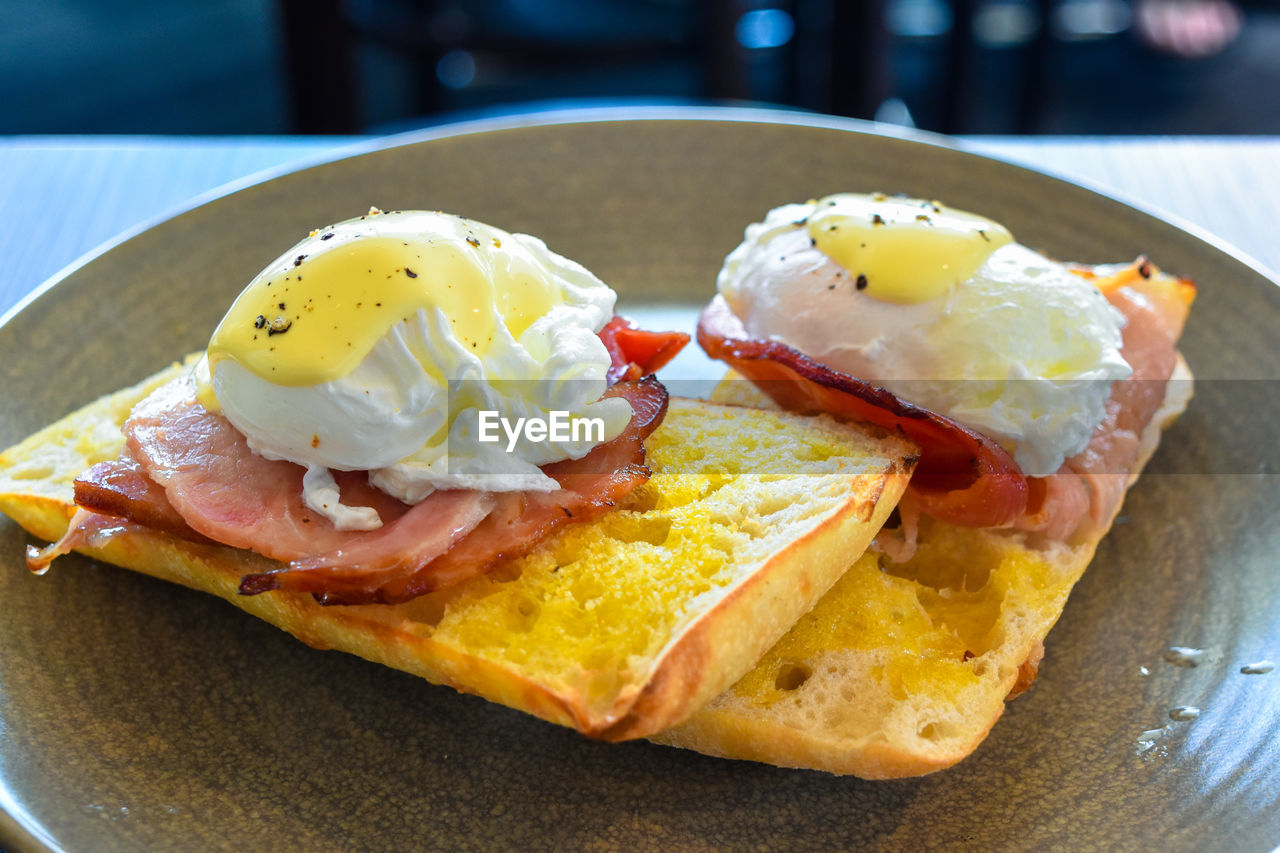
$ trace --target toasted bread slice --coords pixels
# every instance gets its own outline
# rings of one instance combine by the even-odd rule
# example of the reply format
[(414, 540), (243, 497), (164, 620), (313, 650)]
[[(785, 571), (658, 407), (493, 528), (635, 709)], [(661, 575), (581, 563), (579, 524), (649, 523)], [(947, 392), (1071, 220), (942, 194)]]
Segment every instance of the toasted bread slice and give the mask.
[[(679, 722), (737, 680), (825, 593), (882, 526), (909, 479), (915, 449), (905, 442), (819, 418), (673, 399), (663, 425), (645, 442), (653, 477), (616, 510), (595, 523), (571, 526), (519, 560), (462, 586), (397, 606), (322, 607), (309, 596), (275, 592), (243, 597), (236, 592), (240, 576), (278, 565), (249, 552), (182, 540), (130, 524), (85, 550), (98, 559), (213, 593), (319, 647), (344, 650), (467, 691), (605, 739), (647, 736)], [(72, 485), (78, 473), (122, 449), (121, 425), (135, 401), (183, 368), (174, 368), (83, 408), (0, 455), (0, 509), (42, 540), (61, 537), (73, 512)]]
[[(719, 756), (882, 779), (920, 775), (953, 765), (976, 749), (1002, 713), (1007, 699), (1031, 684), (1043, 651), (1043, 640), (1063, 610), (1068, 594), (1089, 563), (1105, 528), (1081, 542), (1038, 549), (1027, 546), (1023, 535), (1010, 531), (962, 528), (924, 518), (915, 557), (897, 565), (869, 551), (858, 559), (832, 589), (747, 675), (680, 726), (655, 736), (656, 741)], [(1181, 359), (1168, 387), (1165, 403), (1144, 432), (1138, 461), (1128, 478), (1130, 486), (1157, 446), (1161, 431), (1183, 411), (1191, 394), (1191, 373)], [(771, 407), (773, 403), (746, 381), (725, 381), (712, 398)]]

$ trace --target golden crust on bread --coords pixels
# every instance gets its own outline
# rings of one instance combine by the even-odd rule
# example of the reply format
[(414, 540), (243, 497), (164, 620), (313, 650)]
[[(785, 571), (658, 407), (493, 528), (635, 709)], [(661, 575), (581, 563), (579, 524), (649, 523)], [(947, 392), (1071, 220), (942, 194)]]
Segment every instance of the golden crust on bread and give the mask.
[[(275, 592), (243, 597), (236, 592), (240, 576), (276, 565), (247, 551), (194, 543), (132, 525), (94, 541), (85, 553), (99, 559), (217, 595), (316, 646), (347, 651), (507, 705), (597, 737), (619, 739), (645, 736), (679, 722), (738, 679), (829, 587), (881, 527), (908, 481), (913, 448), (892, 436), (877, 436), (823, 419), (673, 399), (665, 422), (646, 444), (653, 477), (616, 510), (595, 523), (570, 526), (526, 556), (481, 579), (398, 606), (321, 607), (310, 596)], [(134, 402), (183, 368), (178, 366), (89, 405), (0, 455), (0, 509), (41, 539), (58, 539), (72, 514), (72, 482), (80, 470), (120, 452), (120, 426)]]
[[(1035, 549), (1017, 532), (962, 528), (925, 519), (916, 555), (904, 564), (892, 564), (873, 553), (864, 554), (821, 601), (744, 678), (681, 725), (655, 736), (654, 740), (715, 755), (880, 779), (920, 775), (953, 765), (976, 749), (1003, 712), (1005, 701), (1029, 685), (1043, 654), (1043, 640), (1061, 613), (1068, 595), (1115, 516), (1082, 543)], [(1169, 384), (1164, 405), (1143, 434), (1140, 457), (1127, 479), (1131, 485), (1157, 446), (1160, 433), (1185, 408), (1191, 392), (1190, 372), (1181, 360)], [(745, 404), (754, 395), (749, 382), (725, 382), (713, 397)], [(754, 391), (757, 404), (768, 405), (768, 400)]]

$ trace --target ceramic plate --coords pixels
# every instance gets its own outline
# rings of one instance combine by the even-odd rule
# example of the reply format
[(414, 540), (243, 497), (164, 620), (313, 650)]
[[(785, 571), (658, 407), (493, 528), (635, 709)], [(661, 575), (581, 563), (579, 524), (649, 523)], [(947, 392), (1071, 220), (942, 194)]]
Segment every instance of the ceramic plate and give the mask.
[[(1270, 849), (1280, 838), (1280, 674), (1242, 675), (1240, 665), (1280, 654), (1278, 406), (1280, 289), (1248, 264), (1178, 227), (1076, 185), (921, 139), (878, 135), (855, 123), (777, 113), (668, 109), (628, 120), (606, 113), (460, 126), (253, 185), (182, 214), (114, 247), (74, 270), (0, 328), (4, 383), (0, 446), (199, 347), (242, 284), (308, 228), (378, 207), (444, 209), (539, 236), (616, 287), (625, 310), (693, 322), (693, 306), (709, 297), (720, 262), (749, 222), (774, 205), (846, 189), (902, 191), (985, 213), (1009, 225), (1021, 241), (1063, 258), (1094, 262), (1127, 260), (1142, 252), (1201, 285), (1182, 348), (1200, 381), (1191, 408), (1169, 433), (1051, 635), (1040, 679), (1007, 713), (975, 755), (954, 769), (916, 780), (877, 783), (729, 761), (643, 743), (607, 745), (341, 653), (317, 651), (211, 597), (73, 556), (37, 580), (22, 567), (23, 532), (0, 521), (0, 756), (1, 840), (11, 850), (376, 850), (497, 848), (640, 849), (919, 847), (1130, 849)], [(1200, 719), (1170, 726), (1156, 748), (1137, 754), (1140, 733), (1164, 726), (1177, 705), (1199, 706)], [(1208, 659), (1192, 670), (1161, 659), (1173, 644), (1205, 648)], [(712, 365), (690, 354), (677, 369), (683, 376), (715, 376)]]

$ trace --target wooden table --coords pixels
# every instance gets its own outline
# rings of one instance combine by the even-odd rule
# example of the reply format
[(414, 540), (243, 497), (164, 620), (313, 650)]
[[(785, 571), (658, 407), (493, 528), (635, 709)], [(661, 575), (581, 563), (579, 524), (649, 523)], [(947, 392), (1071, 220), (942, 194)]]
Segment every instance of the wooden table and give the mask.
[[(368, 144), (366, 139), (345, 137), (32, 137), (0, 137), (0, 260), (0, 315), (76, 259), (103, 243), (191, 204), (194, 198), (264, 170), (276, 170), (337, 156), (346, 148)], [(969, 148), (1091, 184), (1152, 209), (1186, 220), (1273, 270), (1280, 270), (1280, 137), (1119, 138), (1115, 137), (968, 137), (959, 141)]]

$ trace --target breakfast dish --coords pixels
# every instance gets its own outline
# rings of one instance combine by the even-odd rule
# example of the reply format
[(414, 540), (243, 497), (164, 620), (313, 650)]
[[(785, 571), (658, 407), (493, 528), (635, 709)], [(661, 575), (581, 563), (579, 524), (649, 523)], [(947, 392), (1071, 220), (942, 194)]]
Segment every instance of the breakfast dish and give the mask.
[[(1196, 402), (1164, 440), (1055, 626), (1037, 685), (1017, 700), (975, 754), (944, 773), (887, 784), (708, 758), (643, 742), (605, 746), (519, 713), (344, 654), (318, 652), (218, 599), (73, 555), (36, 580), (22, 566), (27, 533), (0, 518), (6, 617), (0, 621), (5, 817), (0, 838), (15, 849), (168, 849), (193, 846), (327, 850), (412, 847), (428, 835), (441, 846), (517, 846), (534, 837), (569, 848), (924, 846), (952, 842), (974, 847), (1090, 845), (1117, 850), (1184, 845), (1267, 849), (1274, 844), (1275, 675), (1239, 675), (1236, 665), (1274, 656), (1276, 478), (1252, 476), (1273, 463), (1256, 383), (1223, 380), (1272, 378), (1278, 368), (1269, 334), (1280, 320), (1275, 283), (1220, 243), (1086, 188), (922, 138), (894, 138), (848, 120), (756, 111), (628, 111), (487, 122), (377, 143), (378, 151), (257, 184), (172, 218), (83, 262), (0, 328), (6, 374), (0, 445), (11, 446), (88, 401), (147, 375), (180, 354), (202, 349), (236, 293), (260, 268), (314, 225), (350, 216), (356, 202), (437, 206), (538, 235), (615, 287), (624, 310), (646, 328), (693, 330), (726, 254), (741, 241), (743, 225), (783, 202), (846, 187), (886, 187), (933, 196), (1004, 221), (1023, 242), (1063, 258), (1105, 262), (1144, 253), (1203, 285), (1180, 346), (1197, 373)], [(672, 394), (706, 396), (726, 368), (690, 346), (660, 374)], [(1171, 643), (1210, 650), (1194, 670), (1164, 664), (1159, 653)], [(1169, 730), (1153, 750), (1136, 757), (1135, 738), (1165, 721)], [(1171, 703), (1202, 708), (1194, 723), (1166, 723)], [(19, 825), (44, 840), (23, 843)]]
[[(251, 281), (193, 361), (88, 407), (0, 456), (0, 507), (55, 543), (29, 555), (34, 572), (72, 548), (221, 595), (317, 646), (349, 650), (609, 740), (644, 737), (724, 755), (878, 778), (915, 775), (951, 765), (975, 749), (1010, 697), (1033, 681), (1046, 635), (1145, 460), (1189, 396), (1189, 381), (1172, 382), (1176, 340), (1195, 289), (1140, 260), (1130, 267), (1073, 271), (1015, 243), (1001, 224), (930, 201), (846, 194), (773, 210), (727, 259), (699, 328), (699, 343), (802, 416), (781, 414), (728, 381), (720, 396), (747, 409), (669, 400), (650, 372), (679, 350), (683, 337), (635, 330), (613, 317), (613, 291), (538, 240), (442, 213), (378, 211), (314, 231)], [(525, 421), (559, 411), (571, 422), (603, 413), (596, 439), (540, 443), (510, 430), (507, 448), (483, 441), (484, 413)], [(68, 436), (103, 435), (88, 449)]]
[[(669, 399), (650, 373), (688, 337), (636, 331), (612, 319), (614, 295), (601, 281), (536, 240), (445, 214), (377, 212), (318, 230), (271, 264), (244, 289), (200, 356), (82, 409), (0, 455), (0, 509), (54, 545), (30, 550), (29, 567), (40, 574), (70, 549), (219, 595), (318, 647), (350, 651), (609, 740), (647, 736), (677, 723), (736, 680), (829, 588), (880, 529), (909, 480), (915, 449), (905, 441), (820, 419)], [(483, 416), (587, 418), (604, 411), (595, 441), (510, 441), (506, 451), (484, 445)]]
[[(41, 572), (52, 558), (118, 517), (190, 539), (239, 547), (288, 565), (244, 577), (240, 591), (251, 595), (275, 589), (309, 592), (325, 603), (396, 603), (464, 580), (527, 551), (558, 528), (603, 514), (645, 480), (643, 440), (662, 420), (668, 397), (660, 384), (642, 378), (679, 350), (688, 336), (641, 332), (612, 316), (614, 293), (586, 270), (531, 238), (442, 213), (372, 211), (358, 218), (315, 230), (252, 280), (231, 307), (193, 369), (148, 396), (125, 423), (126, 448), (76, 478), (78, 515), (65, 541), (30, 559)], [(553, 412), (564, 421), (564, 438), (487, 435), (480, 415), (516, 424), (547, 423)]]
[(1191, 393), (1191, 374), (1175, 349), (1195, 288), (1140, 259), (1131, 266), (1071, 269), (1017, 244), (1004, 226), (932, 201), (846, 194), (774, 209), (728, 258), (719, 278), (719, 294), (702, 314), (698, 342), (756, 383), (725, 380), (719, 397), (841, 415), (901, 429), (921, 447), (921, 461), (893, 525), (820, 603), (739, 683), (662, 741), (712, 753), (879, 778), (915, 775), (950, 766), (973, 751), (1002, 713), (1005, 700), (1025, 690), (1035, 678), (1045, 638), (1165, 428), (1184, 410)]

